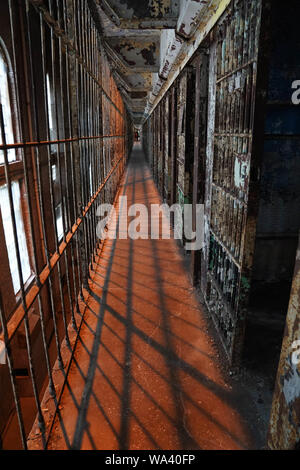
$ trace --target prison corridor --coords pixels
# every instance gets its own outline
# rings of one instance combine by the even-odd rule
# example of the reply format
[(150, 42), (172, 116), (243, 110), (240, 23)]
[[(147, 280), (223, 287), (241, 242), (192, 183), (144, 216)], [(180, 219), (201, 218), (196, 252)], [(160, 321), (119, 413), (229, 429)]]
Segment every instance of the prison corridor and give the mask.
[[(291, 450), (300, 448), (300, 210), (300, 133), (299, 28), (300, 0), (285, 2), (266, 0), (143, 0), (1, 0), (0, 5), (0, 450), (145, 450), (250, 449)], [(191, 231), (201, 243), (191, 246)]]
[[(175, 241), (171, 239), (126, 239), (107, 237), (90, 281), (83, 322), (64, 390), (59, 403), (59, 409), (48, 444), (48, 449), (161, 449), (243, 449), (251, 447), (251, 436), (245, 421), (236, 406), (241, 401), (222, 369), (215, 344), (208, 330), (208, 325), (184, 267), (181, 255)], [(132, 204), (161, 204), (160, 198), (139, 143), (136, 143), (116, 199), (116, 209), (118, 216), (108, 228), (113, 233), (126, 215), (123, 207), (118, 204), (119, 196), (127, 196), (128, 207)], [(34, 448), (34, 439), (30, 445)]]

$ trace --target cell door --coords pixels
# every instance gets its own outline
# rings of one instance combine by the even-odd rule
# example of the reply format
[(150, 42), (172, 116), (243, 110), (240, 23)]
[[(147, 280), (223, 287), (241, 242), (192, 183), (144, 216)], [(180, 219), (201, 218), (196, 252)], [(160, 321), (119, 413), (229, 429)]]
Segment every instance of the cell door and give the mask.
[(210, 67), (210, 73), (214, 73), (214, 80), (210, 91), (213, 89), (215, 99), (210, 99), (210, 106), (214, 108), (214, 128), (211, 133), (211, 143), (208, 147), (208, 157), (210, 161), (210, 191), (206, 192), (206, 206), (210, 208), (209, 221), (206, 237), (208, 248), (206, 263), (206, 298), (230, 361), (234, 364), (239, 359), (242, 345), (247, 301), (250, 285), (257, 213), (256, 209), (258, 193), (258, 141), (260, 129), (258, 123), (258, 111), (259, 96), (263, 96), (262, 85), (258, 80), (262, 73), (260, 56), (263, 52), (262, 34), (265, 28), (262, 21), (267, 4), (260, 0), (233, 0), (216, 27)]
[[(193, 67), (186, 67), (179, 77), (177, 84), (177, 128), (176, 151), (176, 201), (182, 208), (182, 213), (184, 210), (184, 204), (192, 204), (192, 180), (194, 141), (194, 123), (195, 85), (195, 72)], [(181, 230), (184, 232), (183, 220)]]

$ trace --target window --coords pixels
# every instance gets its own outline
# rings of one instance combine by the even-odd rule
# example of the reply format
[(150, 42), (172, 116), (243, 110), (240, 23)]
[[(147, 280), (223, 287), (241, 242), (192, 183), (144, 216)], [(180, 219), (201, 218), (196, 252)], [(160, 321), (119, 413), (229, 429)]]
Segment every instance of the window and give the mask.
[[(59, 168), (58, 167), (57, 158), (59, 158), (58, 151), (58, 147), (56, 144), (50, 146), (51, 152), (51, 166), (52, 180), (54, 195), (55, 214), (57, 238), (58, 242), (62, 241), (64, 234), (63, 214), (62, 205), (62, 197), (61, 193)], [(47, 105), (47, 109), (49, 130), (50, 139), (54, 140), (58, 138), (58, 134), (56, 129), (55, 114), (55, 107), (53, 104), (54, 99), (53, 92), (52, 82), (49, 74), (47, 72), (46, 77)]]
[(64, 233), (63, 225), (62, 206), (62, 204), (60, 203), (56, 206), (55, 210), (56, 220), (56, 225), (58, 241), (61, 241), (63, 237)]
[(54, 183), (57, 179), (57, 169), (56, 164), (53, 164), (52, 167), (52, 179)]
[(54, 124), (52, 110), (52, 95), (51, 91), (50, 78), (48, 73), (46, 76), (47, 100), (48, 108), (48, 119), (50, 134), (51, 138), (55, 138), (51, 135), (54, 133)]
[(89, 175), (90, 191), (90, 197), (94, 196), (93, 195), (93, 183), (92, 170), (92, 166), (90, 162), (89, 167)]
[[(8, 191), (7, 185), (2, 185), (0, 188), (0, 206), (5, 236), (8, 255), (14, 291), (16, 294), (20, 289), (20, 285), (16, 255), (16, 250), (13, 233), (13, 227), (10, 209)], [(17, 181), (12, 181), (12, 188), (14, 208), (17, 230), (17, 235), (22, 267), (22, 273), (24, 282), (27, 281), (31, 274), (31, 270), (30, 265), (27, 245), (23, 219), (21, 205), (21, 198), (20, 183)]]
[[(13, 208), (16, 222), (17, 234), (17, 239), (21, 261), (23, 279), (24, 283), (29, 279), (31, 272), (28, 245), (26, 234), (22, 205), (24, 201), (23, 196), (23, 184), (24, 178), (22, 161), (17, 161), (18, 153), (15, 149), (9, 149), (7, 153), (8, 157), (8, 171), (10, 176), (13, 201)], [(6, 183), (5, 174), (3, 170), (4, 164), (4, 150), (0, 150), (0, 214), (2, 221), (4, 232), (7, 252), (12, 283), (15, 294), (19, 293), (20, 287), (20, 283), (16, 253), (16, 247), (13, 232), (13, 224), (11, 211), (9, 201), (8, 187)], [(17, 114), (12, 104), (13, 87), (8, 58), (1, 46), (2, 42), (0, 40), (0, 102), (2, 106), (5, 136), (6, 143), (10, 144), (15, 143), (17, 124), (13, 118)], [(3, 144), (2, 134), (0, 131), (0, 145)]]
[[(0, 98), (2, 106), (4, 122), (6, 142), (8, 144), (14, 143), (14, 137), (12, 116), (11, 107), (10, 88), (9, 83), (8, 67), (0, 48)], [(8, 150), (8, 161), (11, 162), (16, 160), (16, 154), (15, 150), (10, 149), (12, 150)], [(0, 164), (4, 164), (4, 152), (0, 150)], [(2, 139), (2, 134), (0, 131), (0, 145), (3, 144)]]

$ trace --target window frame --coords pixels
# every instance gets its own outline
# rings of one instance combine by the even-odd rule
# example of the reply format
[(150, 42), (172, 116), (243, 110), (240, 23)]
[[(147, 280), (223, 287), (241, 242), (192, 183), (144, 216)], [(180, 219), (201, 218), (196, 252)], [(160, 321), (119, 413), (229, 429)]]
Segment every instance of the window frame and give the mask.
[[(23, 223), (30, 269), (31, 273), (27, 279), (24, 279), (24, 286), (25, 292), (31, 285), (35, 278), (34, 274), (32, 256), (33, 249), (32, 246), (32, 242), (29, 231), (29, 220), (26, 195), (24, 168), (22, 150), (20, 147), (15, 149), (16, 156), (15, 160), (8, 162), (7, 168), (11, 183), (17, 181), (20, 187), (20, 207), (22, 215), (22, 221)], [(13, 69), (10, 57), (4, 42), (0, 35), (0, 55), (6, 66), (7, 70), (7, 77), (9, 98), (9, 102), (11, 110), (12, 130), (13, 131), (14, 143), (20, 142), (21, 138), (18, 103), (17, 94), (17, 88)], [(0, 186), (7, 185), (6, 175), (5, 162), (0, 163)], [(21, 287), (16, 293), (14, 290), (12, 275), (10, 269), (9, 271), (11, 284), (17, 305), (21, 300)], [(5, 249), (8, 255), (7, 244), (4, 236), (3, 244), (1, 242), (1, 249)], [(0, 211), (1, 223), (3, 224), (2, 216)]]

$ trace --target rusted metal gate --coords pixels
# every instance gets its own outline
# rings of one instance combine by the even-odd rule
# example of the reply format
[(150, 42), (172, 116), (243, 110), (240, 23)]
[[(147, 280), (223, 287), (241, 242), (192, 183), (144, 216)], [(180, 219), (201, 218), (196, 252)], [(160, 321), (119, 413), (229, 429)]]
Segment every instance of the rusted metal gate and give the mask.
[(160, 110), (158, 106), (155, 110), (153, 117), (153, 126), (154, 134), (155, 138), (153, 144), (153, 172), (154, 180), (158, 185), (158, 167), (160, 140)]
[(177, 134), (176, 157), (176, 201), (183, 208), (184, 204), (192, 204), (192, 173), (194, 141), (194, 114), (195, 92), (195, 72), (193, 67), (186, 67), (180, 76), (177, 82)]
[(158, 170), (157, 179), (157, 184), (161, 195), (163, 196), (164, 176), (164, 134), (165, 126), (164, 105), (163, 107), (164, 100), (162, 100), (158, 107), (159, 123), (159, 132), (158, 153), (158, 157), (157, 172)]
[(208, 116), (207, 178), (205, 203), (206, 209), (206, 249), (204, 253), (202, 283), (208, 305), (218, 329), (229, 358), (232, 364), (239, 360), (242, 343), (247, 302), (249, 293), (257, 214), (259, 134), (258, 128), (259, 96), (263, 95), (262, 85), (258, 83), (258, 74), (262, 73), (259, 62), (264, 50), (261, 33), (264, 31), (262, 25), (262, 1), (233, 0), (215, 29), (212, 38), (210, 65), (210, 96)]
[[(195, 69), (195, 107), (194, 130), (194, 158), (192, 172), (192, 184), (193, 192), (192, 196), (193, 210), (193, 223), (192, 230), (196, 231), (196, 204), (204, 204), (205, 192), (206, 147), (207, 139), (207, 111), (208, 89), (208, 50), (202, 48), (199, 49), (195, 58), (191, 64)], [(191, 276), (194, 284), (198, 284), (201, 277), (201, 250), (193, 250), (191, 253)]]
[(170, 164), (169, 141), (169, 130), (170, 126), (169, 115), (169, 94), (167, 94), (164, 99), (162, 105), (162, 110), (164, 122), (163, 131), (163, 166), (164, 164), (163, 171), (163, 184), (162, 193), (164, 201), (168, 201), (170, 196)]
[(176, 158), (175, 158), (177, 150), (177, 137), (176, 139), (177, 121), (176, 105), (177, 101), (177, 90), (174, 84), (169, 91), (170, 97), (170, 160), (171, 158), (170, 167), (170, 204), (173, 205), (176, 201), (176, 179), (177, 181), (176, 172)]

